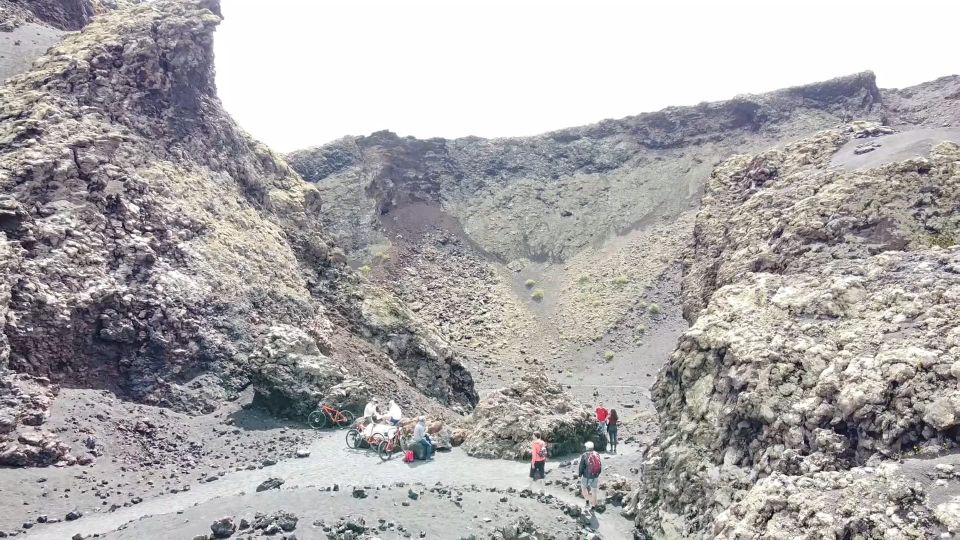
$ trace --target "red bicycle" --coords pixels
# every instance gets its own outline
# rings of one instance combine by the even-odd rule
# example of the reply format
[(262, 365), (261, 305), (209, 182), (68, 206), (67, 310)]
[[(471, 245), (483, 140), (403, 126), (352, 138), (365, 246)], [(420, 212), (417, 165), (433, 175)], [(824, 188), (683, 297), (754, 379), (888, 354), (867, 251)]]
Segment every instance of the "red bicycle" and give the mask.
[(334, 425), (338, 427), (343, 427), (351, 424), (354, 419), (354, 414), (347, 410), (339, 410), (328, 404), (322, 403), (319, 408), (310, 413), (308, 417), (308, 422), (311, 427), (315, 429), (322, 429), (330, 425)]
[(386, 461), (392, 458), (393, 454), (406, 449), (408, 445), (408, 438), (404, 435), (401, 427), (397, 426), (394, 432), (387, 438), (381, 440), (377, 447), (378, 455), (382, 461)]

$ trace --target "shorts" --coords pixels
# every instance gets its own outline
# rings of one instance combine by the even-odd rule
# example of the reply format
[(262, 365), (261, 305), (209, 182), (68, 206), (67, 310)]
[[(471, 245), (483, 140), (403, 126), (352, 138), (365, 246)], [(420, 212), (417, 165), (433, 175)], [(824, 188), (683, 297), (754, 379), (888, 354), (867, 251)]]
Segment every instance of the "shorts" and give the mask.
[(545, 459), (540, 461), (535, 462), (531, 465), (530, 476), (533, 480), (542, 479), (545, 477)]
[(581, 476), (581, 483), (583, 487), (591, 491), (594, 491), (598, 489), (599, 478), (589, 478), (585, 476)]

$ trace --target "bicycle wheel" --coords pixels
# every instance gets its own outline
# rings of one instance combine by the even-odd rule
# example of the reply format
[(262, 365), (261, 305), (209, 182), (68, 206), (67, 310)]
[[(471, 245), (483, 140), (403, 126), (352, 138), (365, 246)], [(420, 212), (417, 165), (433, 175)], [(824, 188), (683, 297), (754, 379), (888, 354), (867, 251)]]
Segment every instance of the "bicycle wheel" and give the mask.
[(386, 439), (388, 440), (382, 440), (378, 446), (378, 455), (382, 461), (386, 461), (392, 458), (395, 448), (392, 440)]
[(337, 417), (336, 422), (339, 427), (344, 427), (353, 423), (354, 417), (353, 413), (347, 410), (342, 410), (344, 411), (340, 411)]
[(308, 422), (311, 427), (318, 430), (323, 429), (327, 424), (327, 415), (323, 411), (318, 409), (310, 413), (308, 417)]
[(358, 440), (360, 440), (361, 436), (359, 431), (355, 429), (351, 429), (347, 431), (345, 439), (347, 446), (352, 449), (356, 449), (358, 444)]

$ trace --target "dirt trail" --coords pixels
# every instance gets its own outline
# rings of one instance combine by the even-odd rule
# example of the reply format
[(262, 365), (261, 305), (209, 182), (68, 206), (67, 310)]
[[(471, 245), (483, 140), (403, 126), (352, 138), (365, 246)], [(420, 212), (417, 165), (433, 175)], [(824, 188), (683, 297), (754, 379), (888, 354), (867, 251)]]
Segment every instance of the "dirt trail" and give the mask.
[(57, 43), (64, 34), (64, 32), (34, 23), (25, 23), (10, 32), (0, 32), (0, 82), (7, 78), (25, 71), (29, 69), (34, 60), (45, 53), (47, 49)]
[[(24, 537), (32, 539), (63, 539), (78, 533), (85, 535), (109, 533), (131, 522), (123, 533), (107, 536), (119, 538), (152, 537), (147, 532), (158, 527), (170, 533), (170, 537), (186, 537), (207, 532), (210, 521), (224, 515), (251, 514), (255, 511), (269, 511), (275, 507), (290, 510), (313, 508), (310, 519), (334, 519), (353, 507), (349, 486), (370, 486), (420, 482), (428, 487), (436, 483), (458, 488), (477, 487), (521, 490), (530, 486), (527, 463), (471, 458), (458, 449), (437, 455), (432, 462), (419, 462), (412, 466), (402, 462), (398, 457), (384, 463), (371, 451), (347, 449), (344, 443), (344, 431), (321, 432), (309, 447), (310, 457), (288, 459), (262, 469), (229, 473), (214, 482), (197, 484), (190, 491), (164, 495), (113, 512), (89, 513), (77, 521), (37, 526)], [(612, 506), (607, 513), (599, 515), (597, 531), (609, 538), (627, 538), (633, 523), (619, 516)], [(367, 504), (363, 511), (418, 523), (441, 509), (423, 508), (407, 517), (405, 508), (382, 504)], [(280, 492), (255, 493), (256, 486), (272, 476), (286, 480)], [(612, 471), (616, 469), (615, 462), (628, 463), (636, 458), (634, 449), (625, 446), (621, 455), (606, 457)], [(576, 503), (576, 499), (555, 483), (544, 487), (543, 491), (570, 503)], [(553, 462), (547, 479), (555, 481), (562, 475), (572, 473), (574, 466), (559, 467)], [(344, 501), (330, 502), (331, 493), (317, 490), (338, 483)], [(456, 510), (461, 518), (480, 515), (484, 498), (478, 496), (475, 510)], [(182, 518), (173, 516), (198, 505), (202, 506)], [(202, 517), (215, 516), (209, 521), (196, 521)], [(445, 519), (449, 516), (448, 509), (439, 513)], [(481, 514), (477, 526), (483, 523)]]
[[(872, 168), (907, 159), (927, 156), (934, 145), (944, 141), (960, 141), (960, 128), (940, 128), (938, 129), (916, 129), (875, 138), (861, 139), (853, 139), (838, 150), (831, 161), (831, 165), (847, 170), (862, 168)], [(854, 153), (860, 145), (874, 143), (880, 145), (876, 149), (858, 155)]]

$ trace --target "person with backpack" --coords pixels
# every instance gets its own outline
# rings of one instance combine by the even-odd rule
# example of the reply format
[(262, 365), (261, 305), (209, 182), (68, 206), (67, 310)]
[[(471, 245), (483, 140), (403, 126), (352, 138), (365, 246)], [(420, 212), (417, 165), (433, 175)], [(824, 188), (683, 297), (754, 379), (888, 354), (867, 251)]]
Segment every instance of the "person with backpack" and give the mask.
[(617, 437), (618, 429), (618, 422), (619, 420), (617, 411), (615, 409), (611, 409), (607, 421), (607, 425), (608, 443), (612, 454), (616, 454), (616, 450), (618, 441)]
[(582, 495), (586, 502), (587, 510), (590, 510), (597, 505), (597, 494), (599, 482), (599, 477), (602, 469), (602, 465), (599, 454), (594, 451), (594, 446), (592, 442), (588, 441), (585, 445), (586, 451), (580, 457), (578, 475), (581, 480)]
[(534, 432), (534, 439), (531, 444), (531, 455), (532, 453), (531, 463), (530, 476), (534, 481), (543, 479), (545, 476), (545, 464), (548, 454), (546, 444), (541, 438), (540, 432)]

